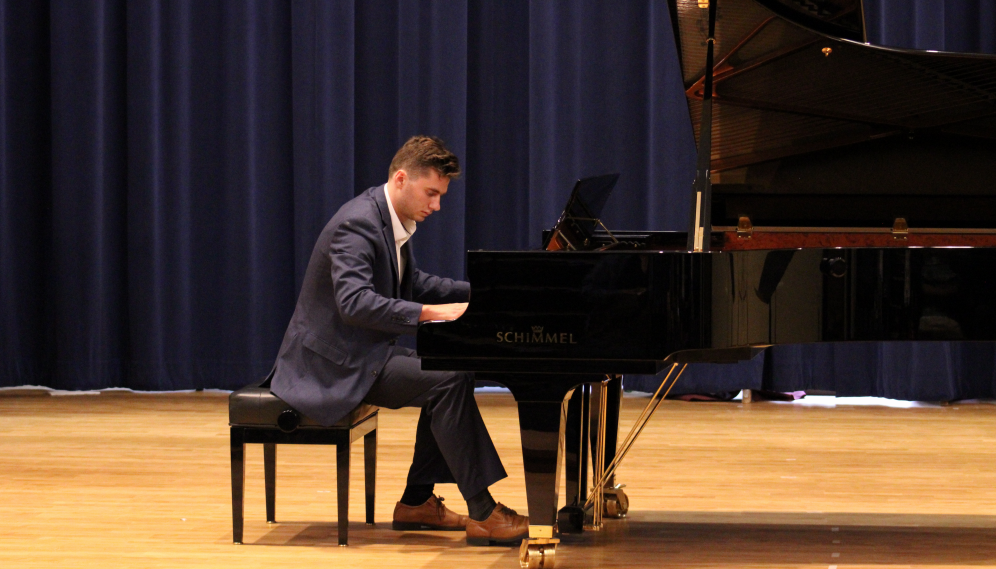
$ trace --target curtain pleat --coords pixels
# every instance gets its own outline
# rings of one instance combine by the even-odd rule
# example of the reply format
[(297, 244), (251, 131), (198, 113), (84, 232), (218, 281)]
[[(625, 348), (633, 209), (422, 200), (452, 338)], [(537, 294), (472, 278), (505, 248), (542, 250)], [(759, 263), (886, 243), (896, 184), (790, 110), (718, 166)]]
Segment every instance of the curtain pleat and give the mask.
[[(465, 175), (451, 186), (440, 213), (423, 224), (413, 245), (421, 265), (431, 272), (462, 278), (467, 249), (521, 250), (539, 246), (541, 232), (555, 221), (576, 177), (617, 171), (623, 174), (603, 218), (611, 228), (684, 230), (695, 152), (666, 1), (384, 0), (96, 0), (89, 2), (0, 2), (0, 386), (41, 385), (70, 389), (121, 387), (149, 390), (240, 387), (268, 372), (291, 313), (316, 236), (340, 205), (368, 187), (383, 183), (392, 153), (411, 134), (442, 136), (461, 159)], [(865, 0), (873, 42), (929, 49), (993, 52), (995, 0)], [(700, 372), (702, 390), (735, 376), (738, 382), (769, 383), (788, 353), (767, 362)], [(965, 366), (991, 366), (993, 354), (969, 354), (951, 348), (949, 390), (963, 389)], [(783, 372), (817, 379), (796, 360)], [(910, 356), (876, 348), (881, 361)]]

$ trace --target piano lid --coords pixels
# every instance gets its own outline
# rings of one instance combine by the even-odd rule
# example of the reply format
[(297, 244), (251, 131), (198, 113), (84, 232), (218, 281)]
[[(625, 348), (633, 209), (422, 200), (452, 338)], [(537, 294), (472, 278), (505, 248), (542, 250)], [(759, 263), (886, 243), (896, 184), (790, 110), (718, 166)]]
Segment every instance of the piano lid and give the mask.
[[(860, 0), (716, 0), (717, 6), (711, 163), (713, 172), (727, 171), (759, 163), (887, 139), (932, 138), (941, 149), (951, 140), (996, 140), (996, 56), (946, 53), (886, 48), (865, 44), (863, 13)], [(708, 22), (708, 0), (670, 0), (686, 93), (696, 139), (698, 141), (704, 84)], [(893, 145), (880, 144), (885, 155), (896, 150)]]

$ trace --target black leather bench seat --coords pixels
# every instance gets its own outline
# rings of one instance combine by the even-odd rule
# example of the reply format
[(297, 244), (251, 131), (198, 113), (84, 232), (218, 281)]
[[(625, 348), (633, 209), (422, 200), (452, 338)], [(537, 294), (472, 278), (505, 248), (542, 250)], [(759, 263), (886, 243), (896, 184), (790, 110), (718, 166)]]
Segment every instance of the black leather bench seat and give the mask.
[(376, 462), (377, 407), (363, 403), (335, 425), (323, 426), (297, 411), (270, 391), (268, 378), (231, 393), (229, 400), (230, 442), (232, 462), (233, 518), (233, 541), (241, 544), (243, 537), (245, 470), (245, 444), (263, 444), (267, 521), (275, 523), (276, 463), (276, 448), (278, 444), (336, 444), (338, 531), (339, 545), (347, 545), (348, 531), (348, 486), (351, 442), (363, 437), (366, 505), (366, 523), (373, 524)]

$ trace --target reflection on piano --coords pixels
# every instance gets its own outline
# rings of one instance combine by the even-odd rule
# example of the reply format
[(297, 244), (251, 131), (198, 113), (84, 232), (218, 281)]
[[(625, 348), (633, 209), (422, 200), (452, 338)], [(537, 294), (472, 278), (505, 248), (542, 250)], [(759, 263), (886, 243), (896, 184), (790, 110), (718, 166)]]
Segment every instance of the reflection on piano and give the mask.
[[(996, 57), (890, 49), (866, 45), (860, 0), (671, 0), (669, 4), (690, 112), (700, 152), (689, 233), (609, 231), (596, 219), (614, 179), (581, 181), (557, 226), (547, 235), (547, 250), (515, 252), (470, 251), (466, 262), (473, 298), (465, 315), (453, 322), (423, 324), (418, 331), (418, 349), (424, 369), (468, 370), (509, 387), (518, 404), (531, 534), (519, 553), (524, 567), (552, 567), (557, 544), (558, 484), (568, 399), (576, 386), (592, 383), (611, 394), (619, 385), (602, 383), (625, 373), (653, 374), (670, 369), (662, 388), (674, 383), (687, 362), (739, 362), (776, 343), (903, 340), (996, 340), (996, 191), (991, 173), (996, 159)], [(607, 482), (612, 456), (597, 475), (596, 491)], [(577, 510), (560, 523), (577, 525)], [(585, 479), (574, 472), (572, 493)], [(648, 416), (663, 394), (660, 390), (648, 407)]]

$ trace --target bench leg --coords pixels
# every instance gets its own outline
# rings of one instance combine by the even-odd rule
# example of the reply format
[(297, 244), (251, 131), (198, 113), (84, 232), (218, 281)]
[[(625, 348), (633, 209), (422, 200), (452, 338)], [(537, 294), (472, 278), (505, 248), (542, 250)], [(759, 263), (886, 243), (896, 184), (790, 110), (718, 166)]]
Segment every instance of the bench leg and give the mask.
[(243, 537), (244, 497), (245, 469), (245, 449), (243, 428), (232, 427), (230, 436), (231, 458), (232, 490), (233, 525), (233, 542), (241, 545)]
[(276, 467), (276, 444), (267, 442), (264, 446), (264, 461), (265, 483), (266, 509), (267, 522), (271, 523), (275, 523), (275, 489)]
[(364, 458), (365, 492), (366, 520), (366, 524), (374, 524), (374, 518), (375, 491), (376, 469), (377, 430), (375, 429), (364, 435)]
[(337, 451), (337, 494), (338, 516), (338, 541), (340, 546), (346, 546), (348, 539), (348, 509), (349, 487), (350, 453), (350, 442), (347, 434), (345, 442), (336, 445)]

